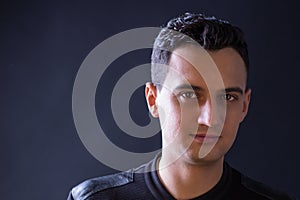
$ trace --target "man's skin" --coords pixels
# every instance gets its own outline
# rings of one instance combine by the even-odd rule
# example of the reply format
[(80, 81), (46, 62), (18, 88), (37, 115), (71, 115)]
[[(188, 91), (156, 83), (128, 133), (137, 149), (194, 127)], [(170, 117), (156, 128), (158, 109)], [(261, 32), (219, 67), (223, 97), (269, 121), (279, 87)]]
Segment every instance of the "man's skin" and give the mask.
[[(174, 71), (181, 75), (195, 90), (183, 87), (185, 84), (182, 78), (174, 76), (170, 78), (171, 84), (167, 87), (162, 86), (160, 90), (152, 83), (147, 83), (145, 93), (149, 110), (153, 117), (159, 118), (162, 129), (162, 155), (158, 165), (158, 174), (161, 181), (172, 196), (178, 199), (190, 199), (205, 193), (215, 186), (220, 179), (223, 171), (224, 156), (230, 148), (235, 140), (239, 125), (243, 120), (247, 114), (251, 93), (250, 89), (246, 90), (246, 86), (247, 74), (245, 64), (239, 54), (232, 48), (225, 48), (220, 50), (208, 52), (218, 69), (223, 80), (226, 93), (220, 97), (216, 94), (210, 94), (207, 85), (202, 77), (192, 64), (177, 54), (197, 58), (197, 52), (190, 46), (176, 48), (172, 54), (168, 66)], [(226, 112), (224, 124), (219, 135), (213, 131), (219, 129), (222, 125), (222, 121), (218, 115), (213, 114), (212, 105), (212, 101), (226, 101)], [(199, 153), (200, 149), (211, 147), (209, 153), (203, 157)], [(165, 150), (168, 145), (171, 145), (175, 143), (173, 150), (169, 151)], [(196, 131), (192, 133), (187, 130), (192, 126), (196, 127)], [(189, 106), (193, 100), (198, 102), (198, 105)], [(163, 165), (171, 160), (175, 161), (167, 166)], [(210, 95), (214, 95), (217, 97), (212, 99)]]

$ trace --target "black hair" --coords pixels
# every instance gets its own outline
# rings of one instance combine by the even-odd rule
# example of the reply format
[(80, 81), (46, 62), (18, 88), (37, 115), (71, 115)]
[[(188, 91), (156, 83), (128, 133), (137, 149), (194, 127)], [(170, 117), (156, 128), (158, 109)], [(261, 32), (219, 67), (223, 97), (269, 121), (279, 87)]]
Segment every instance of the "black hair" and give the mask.
[(231, 24), (227, 21), (221, 20), (214, 17), (211, 17), (200, 14), (186, 13), (170, 20), (162, 29), (155, 40), (151, 58), (151, 72), (152, 82), (155, 84), (159, 84), (163, 82), (168, 71), (167, 67), (163, 67), (155, 64), (168, 64), (171, 56), (171, 52), (180, 46), (187, 43), (192, 39), (201, 45), (205, 50), (214, 51), (229, 47), (230, 47), (236, 50), (244, 61), (247, 73), (249, 70), (249, 65), (248, 48), (242, 30), (238, 27)]

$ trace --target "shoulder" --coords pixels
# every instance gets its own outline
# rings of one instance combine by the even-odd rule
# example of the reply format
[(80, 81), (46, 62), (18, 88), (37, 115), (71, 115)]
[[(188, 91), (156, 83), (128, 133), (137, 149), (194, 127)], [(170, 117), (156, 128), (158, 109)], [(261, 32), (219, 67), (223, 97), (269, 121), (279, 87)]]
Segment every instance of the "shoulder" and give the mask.
[(148, 163), (142, 165), (137, 168), (134, 168), (124, 172), (121, 172), (110, 175), (89, 179), (81, 183), (73, 188), (69, 193), (68, 200), (83, 200), (92, 199), (96, 196), (101, 199), (105, 198), (106, 199), (116, 199), (114, 195), (118, 196), (117, 200), (118, 199), (126, 199), (130, 198), (130, 195), (137, 195), (142, 197), (143, 193), (138, 193), (146, 187), (145, 185), (144, 174), (149, 168), (149, 167), (153, 165), (154, 159)]
[(242, 187), (243, 187), (250, 192), (254, 193), (256, 195), (261, 197), (262, 198), (270, 200), (276, 200), (280, 199), (281, 200), (290, 200), (294, 199), (285, 193), (275, 189), (271, 187), (260, 182), (254, 180), (246, 176), (242, 175), (241, 176), (241, 183)]
[(105, 176), (89, 179), (85, 181), (74, 187), (71, 191), (69, 195), (68, 200), (84, 200), (96, 193), (106, 189), (112, 188), (128, 184), (129, 183), (133, 182), (133, 174), (134, 174), (133, 170), (129, 170), (129, 171), (117, 173), (115, 174)]

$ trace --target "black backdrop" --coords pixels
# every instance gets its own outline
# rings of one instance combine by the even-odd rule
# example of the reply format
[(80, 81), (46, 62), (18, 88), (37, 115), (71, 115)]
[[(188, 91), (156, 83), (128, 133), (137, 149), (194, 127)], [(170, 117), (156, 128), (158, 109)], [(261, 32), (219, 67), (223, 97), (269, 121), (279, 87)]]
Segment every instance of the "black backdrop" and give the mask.
[[(1, 128), (0, 153), (1, 157), (0, 188), (1, 199), (65, 199), (70, 188), (86, 178), (112, 173), (115, 171), (103, 165), (87, 152), (77, 135), (72, 116), (72, 89), (77, 70), (86, 56), (94, 47), (107, 38), (122, 31), (133, 28), (149, 26), (159, 26), (172, 17), (185, 11), (202, 12), (224, 18), (241, 27), (245, 31), (249, 46), (251, 63), (250, 76), (250, 86), (254, 89), (250, 112), (246, 120), (242, 125), (235, 145), (228, 154), (227, 159), (232, 165), (244, 173), (258, 180), (285, 191), (299, 198), (300, 161), (299, 146), (300, 133), (297, 126), (300, 112), (298, 104), (300, 99), (299, 76), (299, 13), (296, 0), (241, 1), (237, 0), (219, 1), (214, 0), (196, 1), (118, 1), (110, 1), (6, 1), (1, 1), (0, 10), (1, 21), (0, 44), (0, 82), (1, 102), (0, 116)], [(132, 117), (138, 119), (136, 123), (147, 124), (146, 110), (142, 96), (142, 89), (138, 89), (135, 94), (132, 101), (137, 102), (131, 105)], [(129, 66), (148, 62), (149, 51), (142, 51), (120, 58), (119, 65)], [(159, 140), (154, 140), (144, 151), (159, 146)], [(107, 105), (96, 103), (99, 112), (104, 112)], [(97, 90), (96, 102), (102, 102), (101, 94)], [(115, 70), (109, 70), (106, 77), (114, 77)], [(137, 142), (133, 144), (138, 151), (144, 147)], [(104, 124), (114, 125), (107, 117)], [(120, 144), (127, 145), (133, 142), (124, 140)], [(110, 86), (103, 89), (109, 91)]]

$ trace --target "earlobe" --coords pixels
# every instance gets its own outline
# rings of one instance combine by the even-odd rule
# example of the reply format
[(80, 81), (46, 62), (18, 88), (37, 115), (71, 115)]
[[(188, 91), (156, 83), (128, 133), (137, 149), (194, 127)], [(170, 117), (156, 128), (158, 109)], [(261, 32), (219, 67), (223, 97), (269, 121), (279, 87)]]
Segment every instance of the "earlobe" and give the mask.
[(149, 82), (147, 82), (145, 88), (145, 95), (149, 111), (153, 117), (157, 118), (159, 117), (158, 113), (157, 104), (156, 106), (157, 94), (157, 88), (153, 83)]

